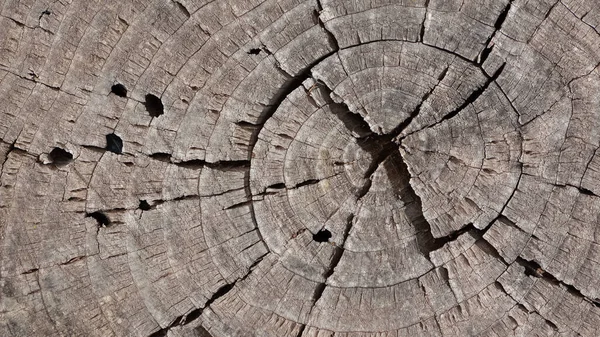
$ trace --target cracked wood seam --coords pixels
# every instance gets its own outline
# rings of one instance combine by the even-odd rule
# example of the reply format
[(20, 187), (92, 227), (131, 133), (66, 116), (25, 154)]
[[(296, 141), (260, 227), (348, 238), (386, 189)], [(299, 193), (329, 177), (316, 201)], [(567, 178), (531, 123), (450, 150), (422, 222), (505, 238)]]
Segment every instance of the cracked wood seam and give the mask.
[(597, 336), (600, 324), (600, 237), (595, 233), (600, 221), (600, 8), (599, 0), (256, 0), (30, 1), (4, 0), (1, 7), (0, 108), (0, 336), (280, 337), (451, 336)]

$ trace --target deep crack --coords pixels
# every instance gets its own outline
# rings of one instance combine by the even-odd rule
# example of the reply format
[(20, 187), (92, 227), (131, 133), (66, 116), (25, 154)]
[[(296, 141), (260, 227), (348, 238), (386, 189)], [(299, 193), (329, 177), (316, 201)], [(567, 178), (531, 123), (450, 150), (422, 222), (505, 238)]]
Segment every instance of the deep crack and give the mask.
[(494, 31), (487, 40), (484, 46), (485, 46), (481, 53), (478, 55), (476, 64), (480, 65), (483, 64), (493, 49), (493, 45), (490, 44), (497, 33), (502, 27), (504, 23), (511, 8), (512, 4), (514, 0), (510, 0), (500, 14), (494, 24)]

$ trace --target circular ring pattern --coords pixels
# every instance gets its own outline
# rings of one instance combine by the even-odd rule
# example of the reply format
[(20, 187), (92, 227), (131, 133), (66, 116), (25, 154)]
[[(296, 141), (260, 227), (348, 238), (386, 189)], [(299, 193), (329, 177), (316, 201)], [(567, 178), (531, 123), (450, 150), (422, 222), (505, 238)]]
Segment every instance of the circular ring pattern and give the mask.
[(0, 91), (5, 103), (0, 110), (0, 335), (147, 336), (451, 336), (596, 335), (600, 315), (597, 225), (600, 206), (599, 162), (600, 88), (600, 12), (595, 1), (447, 0), (358, 1), (326, 0), (188, 0), (108, 1), (93, 0), (65, 2), (7, 1), (1, 17)]

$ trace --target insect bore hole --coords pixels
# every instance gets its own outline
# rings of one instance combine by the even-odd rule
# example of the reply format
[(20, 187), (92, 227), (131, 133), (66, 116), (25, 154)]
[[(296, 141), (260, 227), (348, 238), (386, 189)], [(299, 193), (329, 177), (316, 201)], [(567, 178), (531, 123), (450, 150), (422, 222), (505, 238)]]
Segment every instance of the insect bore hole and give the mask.
[(111, 133), (106, 135), (106, 150), (112, 152), (116, 154), (121, 154), (123, 149), (123, 142), (121, 138), (115, 134)]
[(145, 104), (146, 109), (151, 117), (158, 117), (164, 114), (164, 106), (160, 98), (152, 94), (147, 94), (145, 97), (145, 101), (144, 106)]
[(138, 208), (144, 211), (147, 211), (151, 209), (151, 205), (145, 200), (141, 200), (140, 199)]
[(331, 240), (332, 235), (330, 231), (326, 229), (323, 229), (321, 230), (315, 234), (313, 234), (313, 240), (320, 243), (324, 242), (328, 242), (330, 238)]
[(120, 97), (127, 97), (127, 92), (128, 92), (126, 88), (123, 84), (117, 83), (113, 85), (112, 84), (111, 91), (112, 93)]
[(247, 53), (251, 55), (258, 55), (261, 51), (261, 49), (259, 48), (254, 48), (250, 49)]
[(109, 218), (104, 214), (100, 212), (96, 211), (97, 212), (88, 213), (85, 217), (90, 217), (96, 220), (98, 227), (108, 227), (111, 223)]
[(73, 154), (61, 148), (57, 147), (55, 147), (49, 154), (49, 160), (56, 165), (65, 165), (69, 163), (73, 160)]

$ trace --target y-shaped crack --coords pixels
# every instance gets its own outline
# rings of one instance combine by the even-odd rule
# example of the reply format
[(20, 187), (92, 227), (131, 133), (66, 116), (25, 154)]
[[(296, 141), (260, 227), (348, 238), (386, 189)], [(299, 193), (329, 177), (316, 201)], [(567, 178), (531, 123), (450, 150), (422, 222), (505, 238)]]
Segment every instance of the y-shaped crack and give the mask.
[[(358, 114), (353, 113), (345, 103), (335, 103), (332, 97), (332, 90), (322, 83), (318, 82), (324, 98), (340, 121), (350, 129), (353, 133), (364, 134), (356, 140), (358, 145), (371, 155), (373, 159), (363, 176), (365, 180), (364, 184), (356, 190), (355, 196), (357, 201), (367, 194), (371, 188), (373, 175), (382, 164), (387, 172), (400, 171), (400, 179), (396, 176), (389, 174), (393, 189), (407, 209), (407, 213), (418, 215), (411, 220), (419, 236), (417, 242), (421, 252), (428, 260), (431, 245), (434, 241), (429, 223), (424, 218), (420, 199), (409, 183), (410, 175), (400, 152), (398, 143), (394, 139), (409, 125), (411, 120), (421, 111), (422, 102), (418, 105), (407, 120), (396, 127), (391, 133), (381, 135), (371, 132), (368, 123)], [(423, 102), (432, 94), (436, 85), (422, 98)], [(447, 72), (446, 68), (438, 78), (440, 83)], [(348, 232), (344, 232), (346, 237)]]

